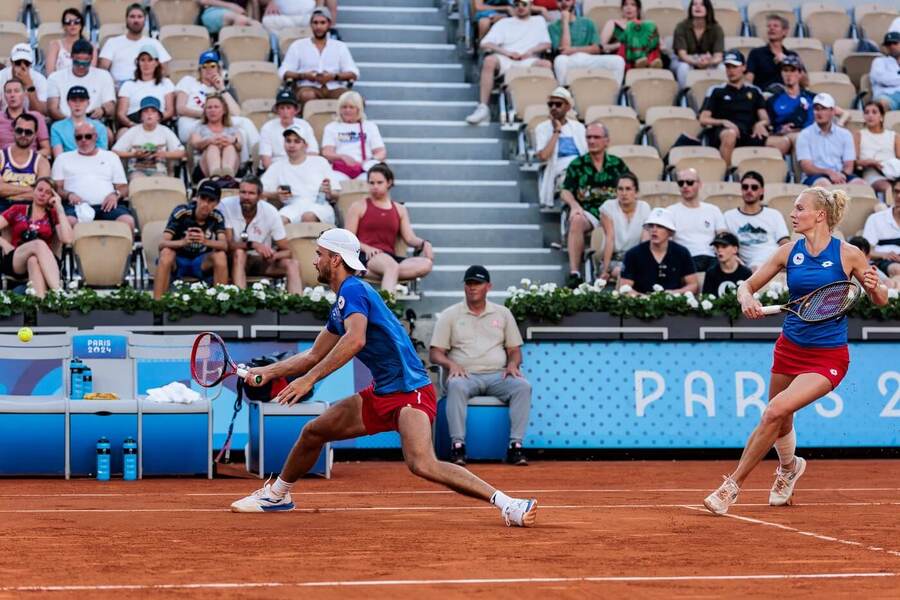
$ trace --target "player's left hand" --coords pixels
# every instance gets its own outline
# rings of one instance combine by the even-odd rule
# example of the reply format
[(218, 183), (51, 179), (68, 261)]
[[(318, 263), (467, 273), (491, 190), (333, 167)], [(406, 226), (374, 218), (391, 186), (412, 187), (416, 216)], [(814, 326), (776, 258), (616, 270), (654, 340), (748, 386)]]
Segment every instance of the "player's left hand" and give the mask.
[(300, 377), (290, 382), (273, 400), (279, 404), (288, 406), (292, 406), (298, 402), (307, 394), (312, 390), (314, 382), (304, 377)]
[(880, 283), (876, 268), (873, 264), (865, 271), (863, 279), (863, 287), (868, 292), (873, 292), (878, 286)]
[(523, 375), (518, 365), (508, 365), (504, 370), (503, 378), (513, 377), (523, 378)]

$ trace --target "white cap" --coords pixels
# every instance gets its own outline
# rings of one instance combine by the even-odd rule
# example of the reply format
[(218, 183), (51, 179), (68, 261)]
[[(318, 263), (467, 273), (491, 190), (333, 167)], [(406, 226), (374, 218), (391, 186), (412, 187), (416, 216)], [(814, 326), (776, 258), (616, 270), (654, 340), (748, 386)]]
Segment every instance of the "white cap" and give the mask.
[(34, 55), (31, 46), (27, 43), (18, 43), (11, 49), (10, 62), (14, 62), (18, 60), (25, 60), (34, 65)]
[(835, 100), (830, 94), (826, 93), (819, 93), (814, 97), (813, 101), (813, 105), (819, 105), (826, 108), (835, 108)]
[(676, 230), (674, 219), (671, 212), (667, 208), (657, 207), (652, 210), (643, 225), (654, 224), (659, 225), (668, 229), (674, 233)]
[(360, 251), (360, 243), (356, 235), (348, 230), (339, 228), (335, 228), (324, 231), (317, 240), (317, 244), (323, 248), (339, 254), (348, 267), (356, 271), (365, 271), (366, 267), (362, 263), (359, 257)]
[(554, 98), (561, 99), (565, 101), (570, 104), (570, 106), (574, 104), (573, 97), (569, 91), (565, 87), (559, 86), (551, 92), (549, 98)]

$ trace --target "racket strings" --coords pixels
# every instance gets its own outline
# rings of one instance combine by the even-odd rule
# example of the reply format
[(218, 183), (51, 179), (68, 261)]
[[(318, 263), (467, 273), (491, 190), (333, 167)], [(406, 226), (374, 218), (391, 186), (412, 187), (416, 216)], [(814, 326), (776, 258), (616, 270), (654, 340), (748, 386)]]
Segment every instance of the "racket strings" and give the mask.
[(194, 373), (200, 383), (207, 386), (212, 386), (219, 382), (223, 376), (225, 372), (227, 361), (227, 356), (225, 352), (224, 346), (211, 336), (206, 335), (198, 342), (194, 360)]
[(840, 282), (835, 285), (823, 288), (814, 293), (799, 306), (799, 316), (805, 320), (812, 321), (818, 321), (827, 320), (843, 314), (856, 302), (860, 295), (859, 287), (851, 282)]

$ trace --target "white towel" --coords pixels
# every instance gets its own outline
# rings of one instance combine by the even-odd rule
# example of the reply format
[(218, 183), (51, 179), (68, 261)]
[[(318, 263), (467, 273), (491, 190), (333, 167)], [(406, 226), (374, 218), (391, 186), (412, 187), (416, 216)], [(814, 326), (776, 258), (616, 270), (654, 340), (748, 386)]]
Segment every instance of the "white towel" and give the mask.
[(176, 381), (159, 388), (147, 389), (147, 397), (152, 401), (162, 403), (171, 403), (190, 404), (200, 400), (202, 395), (189, 388), (182, 383)]

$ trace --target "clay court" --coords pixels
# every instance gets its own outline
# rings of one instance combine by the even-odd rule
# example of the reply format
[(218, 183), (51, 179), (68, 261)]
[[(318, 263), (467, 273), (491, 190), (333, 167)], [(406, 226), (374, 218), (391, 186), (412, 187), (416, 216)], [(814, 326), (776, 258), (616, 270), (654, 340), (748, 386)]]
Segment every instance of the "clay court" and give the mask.
[(260, 485), (255, 479), (165, 479), (102, 483), (91, 480), (1, 480), (0, 495), (3, 535), (0, 539), (0, 598), (136, 597), (219, 598), (299, 597), (336, 598), (578, 598), (629, 595), (649, 598), (764, 596), (896, 598), (900, 580), (900, 461), (814, 460), (795, 495), (795, 506), (777, 509), (766, 506), (773, 463), (767, 462), (753, 474), (729, 517), (711, 517), (699, 504), (731, 462), (537, 462), (527, 468), (474, 464), (473, 470), (507, 491), (539, 498), (538, 528), (505, 528), (496, 509), (429, 485), (409, 475), (401, 462), (337, 463), (332, 480), (306, 479), (297, 484), (294, 513), (249, 515), (228, 513), (228, 503)]

